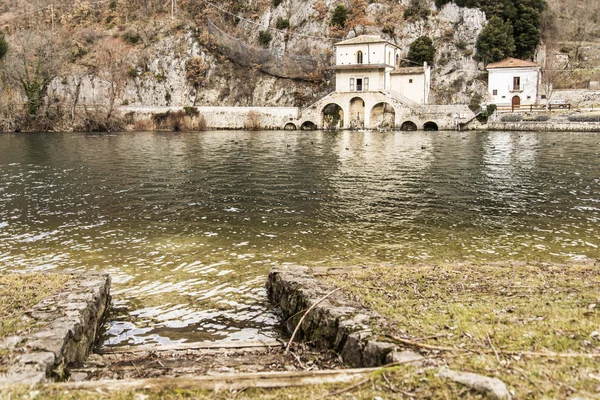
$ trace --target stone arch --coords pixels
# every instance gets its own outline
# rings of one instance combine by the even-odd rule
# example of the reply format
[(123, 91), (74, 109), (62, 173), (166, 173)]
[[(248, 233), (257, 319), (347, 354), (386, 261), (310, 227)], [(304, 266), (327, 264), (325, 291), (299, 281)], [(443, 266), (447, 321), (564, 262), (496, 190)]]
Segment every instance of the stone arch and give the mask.
[(372, 127), (379, 128), (390, 129), (394, 128), (395, 124), (395, 115), (396, 115), (394, 107), (390, 103), (384, 102), (376, 103), (371, 110), (370, 117), (370, 124)]
[(344, 115), (343, 108), (339, 104), (335, 103), (329, 103), (323, 107), (321, 113), (323, 124), (323, 129), (334, 130), (339, 129), (344, 126)]
[(417, 126), (414, 122), (410, 121), (406, 121), (404, 122), (403, 122), (400, 129), (403, 131), (415, 131), (417, 130)]
[(434, 122), (433, 121), (429, 121), (424, 124), (423, 129), (426, 131), (438, 131), (439, 129), (438, 125)]
[(315, 130), (317, 129), (317, 125), (311, 121), (305, 121), (301, 126), (301, 130)]
[(349, 119), (351, 129), (357, 129), (364, 128), (365, 116), (365, 101), (360, 97), (355, 97), (350, 100), (349, 112), (350, 114)]
[(297, 126), (293, 123), (290, 122), (285, 125), (284, 130), (297, 130)]

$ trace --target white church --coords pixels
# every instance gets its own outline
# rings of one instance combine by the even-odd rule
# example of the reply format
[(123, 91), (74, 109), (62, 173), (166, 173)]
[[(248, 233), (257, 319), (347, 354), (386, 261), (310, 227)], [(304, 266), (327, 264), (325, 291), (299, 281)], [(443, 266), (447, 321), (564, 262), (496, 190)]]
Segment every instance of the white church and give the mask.
[(377, 129), (426, 130), (453, 129), (472, 120), (476, 115), (465, 105), (429, 105), (431, 78), (431, 67), (426, 63), (409, 67), (403, 67), (403, 50), (395, 44), (374, 35), (361, 35), (335, 44), (336, 64), (328, 69), (335, 71), (335, 91), (324, 97), (308, 108), (301, 111), (299, 120), (288, 123), (290, 129), (298, 128), (303, 129), (317, 128), (324, 129)]

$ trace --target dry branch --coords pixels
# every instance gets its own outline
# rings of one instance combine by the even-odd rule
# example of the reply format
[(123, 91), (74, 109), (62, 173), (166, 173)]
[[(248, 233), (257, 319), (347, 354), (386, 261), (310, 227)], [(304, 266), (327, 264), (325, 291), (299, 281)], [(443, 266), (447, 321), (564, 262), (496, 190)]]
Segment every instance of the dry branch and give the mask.
[(301, 318), (293, 332), (293, 333), (286, 347), (285, 353), (287, 354), (289, 351), (291, 345), (302, 323), (308, 314), (319, 304), (328, 298), (336, 292), (346, 287), (347, 286), (342, 286), (331, 291), (321, 298), (310, 307), (309, 308), (304, 314)]

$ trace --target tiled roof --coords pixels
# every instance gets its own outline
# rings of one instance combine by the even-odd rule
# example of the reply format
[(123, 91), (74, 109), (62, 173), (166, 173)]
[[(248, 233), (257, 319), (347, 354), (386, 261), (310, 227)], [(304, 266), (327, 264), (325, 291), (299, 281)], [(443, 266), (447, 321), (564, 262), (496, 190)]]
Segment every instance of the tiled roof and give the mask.
[(391, 73), (393, 75), (406, 75), (423, 74), (424, 72), (424, 67), (420, 66), (422, 67), (406, 67), (398, 68), (394, 69)]
[(518, 59), (509, 57), (505, 59), (498, 62), (488, 64), (486, 69), (501, 68), (508, 68), (529, 67), (540, 67), (537, 63), (532, 62)]
[(383, 39), (379, 36), (373, 35), (361, 35), (356, 37), (339, 42), (334, 44), (336, 45), (334, 46), (345, 45), (365, 44), (372, 43), (388, 43), (396, 47), (396, 45), (387, 41)]

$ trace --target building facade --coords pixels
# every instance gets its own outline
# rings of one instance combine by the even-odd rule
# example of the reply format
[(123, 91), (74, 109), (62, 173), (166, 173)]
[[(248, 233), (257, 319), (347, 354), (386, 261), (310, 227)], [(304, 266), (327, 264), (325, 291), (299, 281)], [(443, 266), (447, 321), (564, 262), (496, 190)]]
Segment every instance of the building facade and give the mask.
[(336, 49), (336, 65), (330, 68), (336, 72), (336, 92), (386, 92), (397, 96), (399, 100), (421, 105), (427, 104), (430, 86), (430, 68), (427, 64), (423, 66), (407, 68), (400, 68), (401, 54), (401, 49), (396, 45), (377, 36), (363, 35), (334, 44)]
[(507, 58), (499, 62), (488, 64), (486, 68), (488, 72), (488, 86), (489, 98), (491, 102), (499, 106), (511, 106), (514, 108), (519, 108), (523, 105), (531, 105), (538, 104), (538, 89), (540, 82), (540, 66), (533, 62), (511, 58)]

